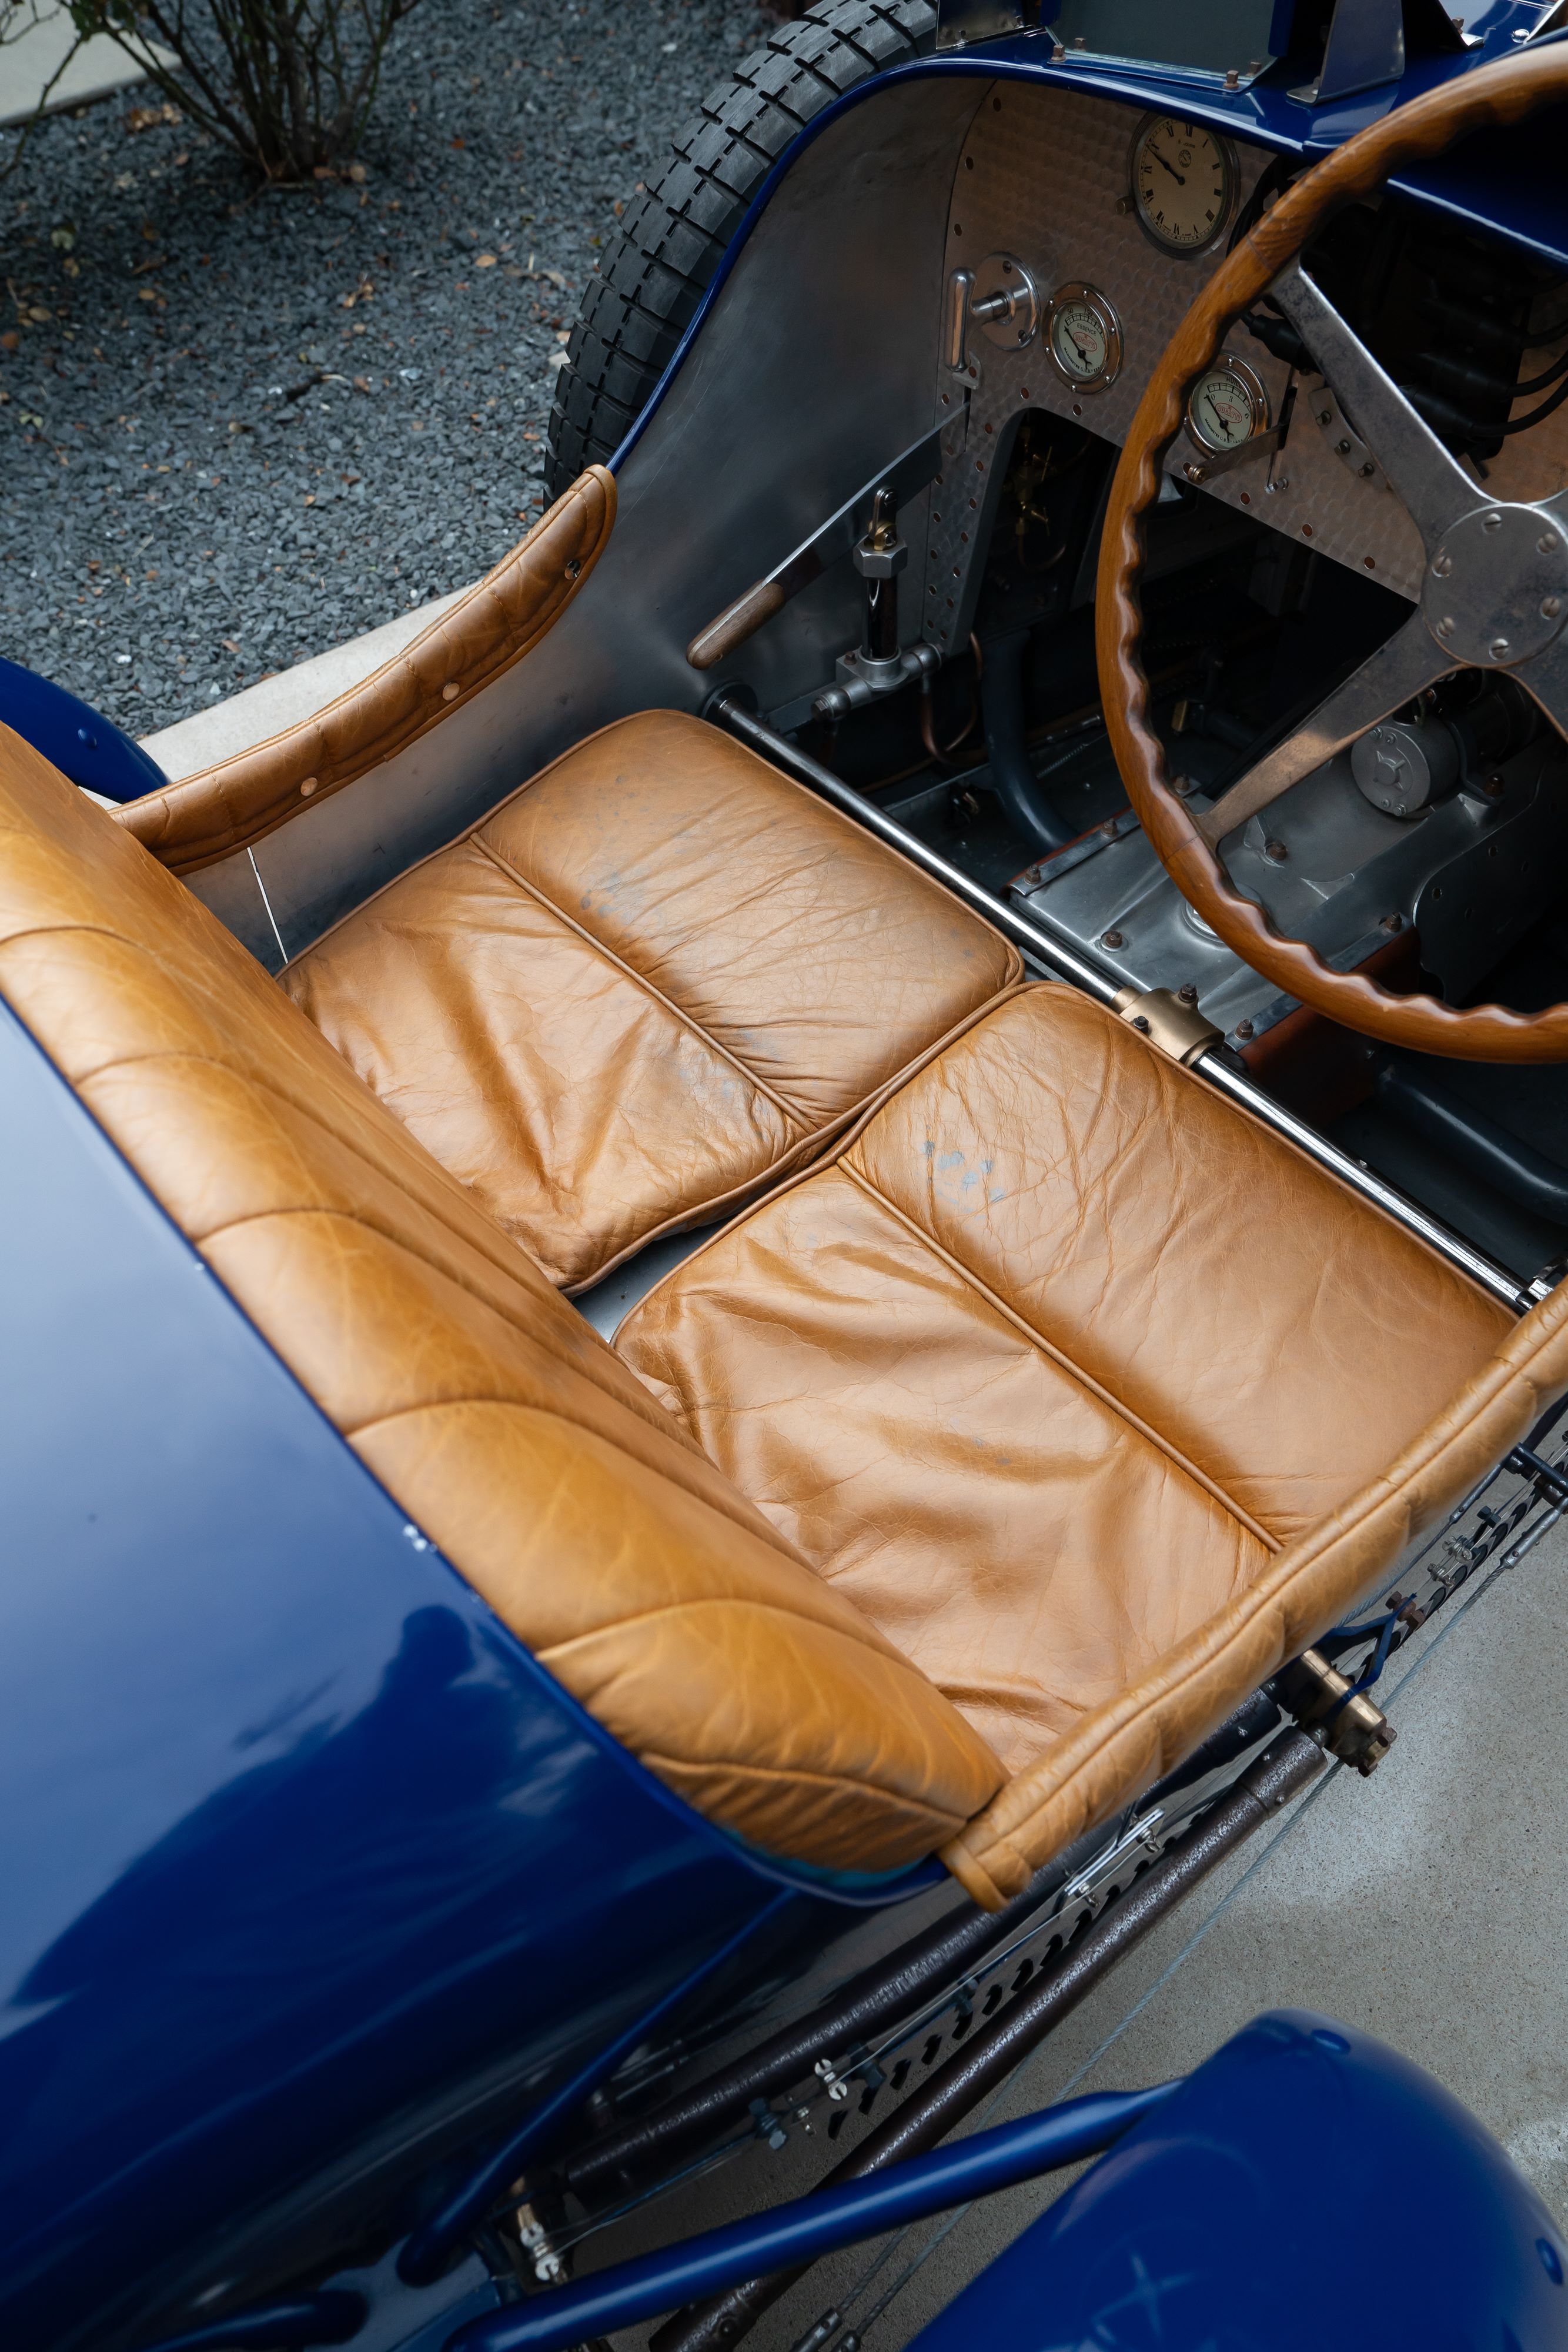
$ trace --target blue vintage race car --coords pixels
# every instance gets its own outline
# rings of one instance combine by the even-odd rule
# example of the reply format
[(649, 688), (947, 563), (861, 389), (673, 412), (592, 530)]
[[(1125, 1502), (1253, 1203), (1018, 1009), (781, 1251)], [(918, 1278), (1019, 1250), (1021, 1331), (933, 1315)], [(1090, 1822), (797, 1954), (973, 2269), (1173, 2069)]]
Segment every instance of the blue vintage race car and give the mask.
[[(0, 1045), (5, 1267), (0, 2344), (26, 2352), (359, 2342), (362, 2352), (578, 2344), (663, 2313), (657, 2352), (733, 2347), (818, 2252), (1101, 2150), (1097, 2166), (933, 2331), (933, 2341), (1293, 2346), (1334, 2319), (1299, 2285), (1313, 2262), (1387, 2342), (1531, 2347), (1566, 2341), (1562, 2237), (1490, 2141), (1401, 2062), (1325, 2020), (1265, 2019), (1190, 2079), (943, 2144), (1113, 1963), (1333, 1756), (1370, 1773), (1393, 1739), (1375, 1687), (1390, 1654), (1491, 1557), (1513, 1558), (1568, 1506), (1568, 218), (1560, 190), (1568, 45), (1537, 0), (1448, 12), (1410, 0), (1051, 0), (1026, 25), (1004, 0), (821, 0), (713, 100), (606, 260), (559, 375), (557, 503), (513, 554), (386, 667), (298, 726), (174, 781), (47, 680), (0, 671)], [(815, 2115), (833, 2168), (817, 2194), (661, 2256), (574, 2279), (573, 2250), (706, 2161), (756, 2146)], [(1422, 2291), (1394, 2294), (1363, 2165), (1301, 2190), (1303, 2147), (1360, 2147), (1442, 2215)]]

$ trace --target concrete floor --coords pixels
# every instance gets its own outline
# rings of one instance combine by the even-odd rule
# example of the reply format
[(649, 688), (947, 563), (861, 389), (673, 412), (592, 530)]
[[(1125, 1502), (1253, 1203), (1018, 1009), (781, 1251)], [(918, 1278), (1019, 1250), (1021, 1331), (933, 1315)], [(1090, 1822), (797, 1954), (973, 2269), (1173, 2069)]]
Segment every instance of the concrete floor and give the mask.
[[(1464, 1592), (1394, 1663), (1380, 1697), (1400, 1737), (1373, 1780), (1336, 1768), (1319, 1778), (1278, 1829), (1191, 1899), (1064, 2024), (980, 2122), (1003, 2120), (1085, 2089), (1131, 2087), (1186, 2071), (1259, 2011), (1286, 2004), (1335, 2014), (1396, 2044), (1452, 2089), (1500, 2139), (1556, 2213), (1568, 2223), (1568, 1875), (1560, 1849), (1555, 1801), (1568, 1783), (1568, 1710), (1557, 1706), (1561, 1662), (1568, 1647), (1568, 1529), (1557, 1526), (1518, 1565)], [(773, 2310), (748, 2340), (758, 2352), (786, 2352), (830, 2304), (880, 2352), (896, 2352), (1067, 2184), (1061, 2180), (1007, 2192), (967, 2212), (826, 2261)], [(779, 2197), (802, 2193), (823, 2169), (821, 2147), (796, 2136), (777, 2158), (759, 2150), (659, 2209), (660, 2220), (639, 2242), (649, 2245), (729, 2218), (758, 2201), (757, 2165), (774, 2167), (768, 2185)], [(927, 2255), (881, 2317), (867, 2325), (879, 2298), (923, 2252)], [(640, 2328), (615, 2340), (631, 2352), (651, 2331)]]

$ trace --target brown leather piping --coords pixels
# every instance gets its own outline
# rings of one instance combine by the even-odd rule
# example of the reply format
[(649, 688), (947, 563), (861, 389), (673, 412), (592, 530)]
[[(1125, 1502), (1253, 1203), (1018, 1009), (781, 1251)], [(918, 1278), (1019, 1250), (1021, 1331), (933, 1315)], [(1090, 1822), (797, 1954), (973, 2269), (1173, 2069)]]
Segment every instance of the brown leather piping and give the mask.
[[(1133, 1431), (1220, 1506), (1227, 1515), (1270, 1553), (1281, 1551), (1281, 1542), (1260, 1527), (1217, 1482), (1071, 1359), (1021, 1314), (1000, 1298), (976, 1272), (951, 1253), (881, 1192), (873, 1182), (846, 1162), (841, 1151), (832, 1163), (839, 1172), (906, 1230), (965, 1285), (1031, 1344), (1109, 1409)], [(820, 1166), (807, 1172), (813, 1175), (823, 1172)]]
[(1141, 519), (1158, 490), (1157, 459), (1182, 422), (1186, 388), (1215, 355), (1229, 325), (1255, 300), (1330, 213), (1375, 190), (1400, 165), (1437, 153), (1467, 132), (1508, 125), (1568, 94), (1568, 49), (1561, 45), (1498, 61), (1439, 85), (1355, 135), (1313, 168), (1256, 225), (1200, 292), (1163, 355), (1134, 415), (1112, 485), (1097, 580), (1097, 658), (1107, 725), (1128, 797), (1163, 864), (1188, 901), (1233, 951), (1285, 992), (1354, 1031), (1435, 1054), (1514, 1064), (1568, 1059), (1568, 1005), (1525, 1016), (1495, 1003), (1459, 1010), (1426, 995), (1393, 997), (1372, 979), (1333, 971), (1310, 946), (1281, 935), (1258, 904), (1240, 896), (1169, 783), (1163, 750), (1148, 723), (1148, 688), (1141, 659), (1138, 591), (1144, 554)]
[[(643, 974), (568, 913), (478, 836), (506, 809), (589, 744), (629, 722), (623, 719), (608, 722), (515, 790), (477, 823), (387, 882), (337, 919), (295, 960), (297, 963), (408, 877), (468, 841), (529, 897), (644, 992), (735, 1069), (800, 1133), (796, 1142), (751, 1179), (665, 1220), (635, 1238), (583, 1280), (561, 1287), (568, 1298), (591, 1289), (656, 1241), (741, 1208), (812, 1154), (813, 1166), (851, 1125), (857, 1131), (883, 1100), (978, 1020), (1030, 983), (1021, 979), (1023, 959), (1004, 940), (1014, 977), (862, 1100), (818, 1125), (772, 1088)], [(780, 770), (769, 768), (768, 772), (847, 827), (853, 823)], [(887, 855), (967, 914), (973, 912), (900, 853), (890, 849)]]
[[(940, 1856), (979, 1904), (993, 1910), (1021, 1890), (1039, 1864), (1170, 1768), (1223, 1718), (1240, 1688), (1254, 1688), (1376, 1584), (1406, 1544), (1462, 1496), (1525, 1433), (1542, 1409), (1568, 1387), (1568, 1286), (1563, 1286), (1516, 1328), (1456, 1403), (1469, 1407), (1465, 1419), (1454, 1425), (1450, 1410), (1423, 1431), (1388, 1468), (1276, 1558), (1245, 1598), (1249, 1612), (1240, 1624), (1200, 1626), (1177, 1648), (1182, 1671), (1152, 1699), (1135, 1685), (1067, 1735), (1040, 1764), (1009, 1783)], [(1287, 1607), (1304, 1587), (1311, 1595), (1311, 1609), (1291, 1620)], [(1195, 1687), (1207, 1693), (1196, 1712), (1177, 1701)], [(1168, 1741), (1176, 1717), (1182, 1726), (1180, 1751)], [(1535, 1382), (1531, 1370), (1543, 1358), (1543, 1378)]]
[(185, 780), (111, 811), (115, 818), (173, 872), (187, 876), (259, 842), (287, 821), (387, 761), (463, 707), (532, 650), (583, 586), (609, 539), (616, 510), (615, 479), (597, 465), (581, 476), (503, 561), (382, 667), (305, 720)]
[(810, 1120), (711, 1034), (680, 1005), (519, 872), (476, 833), (468, 837), (473, 846), (525, 894), (663, 1008), (741, 1076), (796, 1129), (810, 1129)]

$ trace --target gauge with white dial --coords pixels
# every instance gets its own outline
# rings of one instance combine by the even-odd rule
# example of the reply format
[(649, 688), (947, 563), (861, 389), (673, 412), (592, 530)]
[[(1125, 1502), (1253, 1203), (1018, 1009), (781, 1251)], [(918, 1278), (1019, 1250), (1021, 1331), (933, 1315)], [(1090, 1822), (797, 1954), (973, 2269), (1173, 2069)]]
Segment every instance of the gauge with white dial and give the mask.
[(1132, 148), (1131, 205), (1144, 231), (1161, 250), (1175, 256), (1202, 252), (1223, 233), (1231, 214), (1237, 182), (1236, 158), (1226, 142), (1206, 128), (1176, 116), (1153, 113), (1145, 117), (1134, 132)]
[(1246, 362), (1225, 353), (1197, 379), (1189, 394), (1186, 420), (1189, 435), (1203, 449), (1217, 454), (1234, 449), (1270, 427), (1269, 398), (1260, 379)]
[(1092, 393), (1111, 384), (1120, 369), (1122, 355), (1121, 324), (1113, 307), (1099, 290), (1084, 282), (1072, 282), (1059, 288), (1052, 300), (1047, 324), (1047, 349), (1057, 372), (1072, 388)]

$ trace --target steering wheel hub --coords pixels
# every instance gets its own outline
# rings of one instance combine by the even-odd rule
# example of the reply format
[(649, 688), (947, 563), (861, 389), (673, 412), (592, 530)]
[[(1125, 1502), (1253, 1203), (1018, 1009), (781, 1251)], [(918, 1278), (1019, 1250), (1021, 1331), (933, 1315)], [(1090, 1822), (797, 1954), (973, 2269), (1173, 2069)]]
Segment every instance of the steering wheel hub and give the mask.
[(1550, 644), (1568, 621), (1568, 541), (1553, 516), (1523, 503), (1481, 505), (1458, 520), (1445, 532), (1426, 570), (1421, 610), (1437, 645), (1457, 662), (1482, 667), (1505, 667), (1531, 658)]

